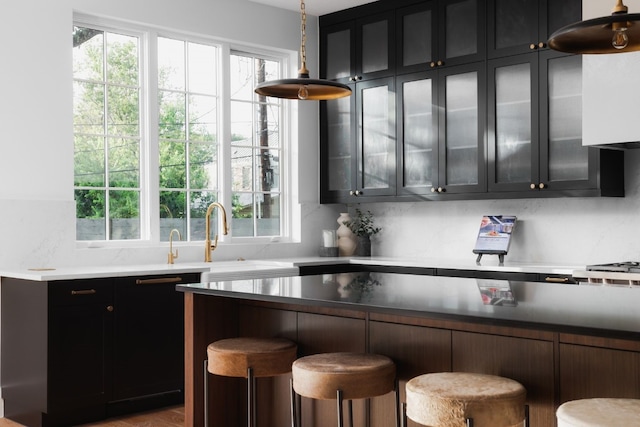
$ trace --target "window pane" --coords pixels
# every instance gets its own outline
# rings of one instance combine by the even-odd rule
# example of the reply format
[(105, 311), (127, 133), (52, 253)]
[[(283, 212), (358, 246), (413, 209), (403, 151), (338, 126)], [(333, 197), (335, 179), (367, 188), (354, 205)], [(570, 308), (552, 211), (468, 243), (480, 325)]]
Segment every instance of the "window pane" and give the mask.
[(257, 180), (255, 188), (261, 191), (266, 191), (279, 190), (280, 169), (279, 158), (279, 153), (277, 150), (259, 149), (257, 152), (257, 175), (256, 173)]
[(100, 81), (104, 80), (103, 75), (103, 60), (104, 52), (103, 48), (104, 34), (102, 31), (89, 28), (75, 26), (73, 33), (73, 67), (74, 77), (78, 79), (93, 80)]
[(217, 145), (206, 143), (191, 143), (189, 146), (189, 168), (190, 187), (194, 189), (207, 189), (212, 190), (218, 188), (218, 164)]
[(105, 161), (104, 138), (100, 137), (77, 135), (75, 138), (74, 177), (74, 184), (79, 187), (94, 186), (100, 187), (105, 185)]
[(256, 223), (257, 230), (256, 233), (257, 236), (277, 236), (281, 234), (280, 227), (280, 196), (277, 194), (267, 194), (257, 195), (257, 201), (256, 205), (259, 213)]
[[(186, 192), (170, 191), (164, 191), (160, 193), (160, 241), (169, 241), (169, 235), (172, 229), (177, 229), (180, 233), (183, 240), (187, 237), (186, 232), (187, 221), (186, 216)], [(174, 240), (177, 238), (174, 235)]]
[(216, 141), (217, 117), (217, 100), (215, 97), (203, 96), (190, 96), (189, 101), (189, 139), (192, 141)]
[(232, 196), (233, 212), (233, 220), (231, 226), (233, 236), (238, 237), (250, 237), (254, 236), (254, 225), (253, 227), (254, 210), (253, 197), (251, 193), (234, 192)]
[(106, 236), (105, 203), (106, 192), (103, 190), (75, 190), (76, 212), (76, 240), (105, 240)]
[(108, 107), (107, 112), (109, 122), (107, 132), (112, 135), (120, 135), (139, 136), (139, 93), (138, 88), (129, 88), (114, 86), (109, 86), (108, 91), (107, 103)]
[(81, 133), (104, 134), (104, 85), (100, 84), (81, 82), (74, 82), (74, 133)]
[(140, 197), (139, 191), (116, 191), (109, 191), (109, 199), (110, 235), (110, 239), (114, 240), (140, 239), (140, 221), (139, 217)]
[(253, 145), (253, 135), (252, 104), (244, 102), (237, 102), (231, 101), (231, 140), (233, 145)]
[(235, 191), (253, 191), (253, 149), (251, 148), (232, 147), (232, 157), (231, 161), (232, 177), (232, 189)]
[(217, 89), (216, 80), (211, 77), (216, 75), (217, 65), (217, 49), (214, 47), (200, 44), (188, 43), (188, 71), (189, 91), (204, 94), (216, 95)]
[(107, 79), (109, 83), (121, 85), (137, 86), (138, 82), (139, 68), (138, 63), (139, 59), (137, 38), (113, 33), (107, 33), (106, 37), (107, 45)]
[(275, 147), (279, 147), (279, 117), (280, 109), (278, 105), (268, 104), (259, 104), (256, 109), (257, 137), (257, 145), (262, 146)]
[[(216, 194), (211, 192), (192, 192), (190, 196), (190, 215), (191, 219), (190, 224), (190, 240), (205, 240), (205, 234), (206, 226), (205, 222), (206, 212), (209, 205), (217, 200)], [(214, 234), (218, 232), (218, 218), (220, 214), (218, 209), (215, 209), (212, 214), (212, 218), (210, 223), (212, 238)]]
[(185, 142), (164, 141), (160, 141), (160, 188), (176, 188), (185, 189), (186, 169)]
[(114, 138), (109, 138), (109, 185), (112, 187), (139, 187), (139, 141), (136, 139)]
[(186, 114), (185, 107), (186, 103), (184, 94), (164, 91), (159, 91), (158, 97), (159, 101), (159, 137), (167, 139), (185, 139), (185, 122)]
[(175, 40), (164, 38), (158, 38), (158, 84), (159, 88), (167, 89), (184, 90), (185, 86), (185, 45), (183, 41)]

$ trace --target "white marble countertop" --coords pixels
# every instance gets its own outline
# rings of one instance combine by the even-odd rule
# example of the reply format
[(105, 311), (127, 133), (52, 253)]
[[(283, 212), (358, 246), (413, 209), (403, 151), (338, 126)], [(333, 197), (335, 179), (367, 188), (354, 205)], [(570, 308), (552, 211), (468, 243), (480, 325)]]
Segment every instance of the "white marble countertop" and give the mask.
[(170, 264), (153, 264), (93, 266), (82, 266), (46, 269), (0, 270), (0, 277), (8, 277), (27, 280), (44, 281), (83, 279), (109, 277), (122, 277), (134, 275), (152, 275), (190, 273), (194, 272), (207, 273), (215, 279), (216, 274), (223, 280), (234, 278), (247, 278), (268, 275), (272, 277), (278, 274), (285, 276), (294, 275), (298, 268), (308, 266), (348, 264), (447, 269), (552, 274), (570, 275), (576, 270), (584, 270), (585, 266), (526, 263), (504, 261), (504, 265), (499, 265), (497, 258), (488, 257), (477, 265), (475, 259), (463, 260), (421, 259), (380, 257), (302, 257), (300, 258), (284, 258), (255, 260), (215, 261), (211, 263), (197, 262), (189, 262)]

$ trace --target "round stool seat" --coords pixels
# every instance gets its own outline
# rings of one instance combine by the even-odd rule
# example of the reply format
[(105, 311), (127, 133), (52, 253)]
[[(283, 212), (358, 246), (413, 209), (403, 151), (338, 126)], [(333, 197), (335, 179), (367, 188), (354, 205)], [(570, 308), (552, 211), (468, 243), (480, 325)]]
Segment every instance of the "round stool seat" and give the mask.
[(285, 374), (291, 371), (291, 366), (297, 355), (297, 345), (289, 340), (281, 338), (256, 338), (243, 337), (220, 340), (209, 344), (207, 348), (208, 362), (207, 369), (210, 373), (222, 376), (248, 378), (248, 368), (252, 368), (254, 377), (270, 377)]
[(362, 353), (324, 353), (303, 357), (295, 361), (292, 366), (293, 388), (299, 395), (311, 398), (325, 400), (336, 399), (336, 391), (340, 389), (345, 400), (361, 399), (383, 395), (395, 390), (395, 364), (390, 358), (381, 355)]
[(407, 416), (412, 420), (425, 426), (450, 427), (461, 427), (466, 425), (466, 419), (472, 418), (475, 427), (502, 427), (521, 426), (525, 416), (526, 389), (519, 383), (510, 379), (491, 375), (454, 372), (445, 372), (421, 375), (410, 380), (406, 385)]
[(558, 427), (597, 427), (630, 426), (640, 424), (640, 399), (606, 398), (593, 398), (591, 399), (583, 399), (565, 402), (558, 409), (556, 413), (558, 423)]

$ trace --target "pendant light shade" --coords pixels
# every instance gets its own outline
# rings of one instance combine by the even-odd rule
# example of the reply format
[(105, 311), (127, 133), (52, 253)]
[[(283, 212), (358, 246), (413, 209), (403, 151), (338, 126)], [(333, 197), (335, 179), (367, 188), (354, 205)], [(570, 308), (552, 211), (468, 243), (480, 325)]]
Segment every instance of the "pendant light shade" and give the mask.
[(548, 46), (552, 49), (564, 52), (582, 54), (607, 54), (640, 51), (640, 14), (628, 14), (628, 9), (621, 0), (617, 0), (617, 4), (614, 8), (611, 15), (579, 22), (566, 26), (553, 33), (548, 41)]
[(328, 80), (313, 79), (309, 78), (309, 72), (306, 66), (306, 16), (304, 0), (301, 0), (300, 6), (301, 12), (301, 47), (300, 52), (301, 66), (298, 71), (298, 78), (276, 80), (264, 82), (255, 87), (255, 92), (260, 95), (288, 99), (311, 100), (328, 100), (335, 99), (351, 95), (351, 89), (346, 85)]

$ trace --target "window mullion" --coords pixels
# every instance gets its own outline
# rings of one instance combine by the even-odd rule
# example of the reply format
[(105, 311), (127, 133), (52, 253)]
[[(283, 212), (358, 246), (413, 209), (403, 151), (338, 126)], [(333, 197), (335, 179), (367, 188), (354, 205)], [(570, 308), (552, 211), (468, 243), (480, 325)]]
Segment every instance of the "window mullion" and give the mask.
[(141, 156), (144, 160), (142, 164), (141, 178), (145, 181), (142, 186), (143, 200), (141, 211), (148, 238), (152, 241), (159, 241), (163, 238), (160, 234), (159, 195), (159, 162), (158, 83), (157, 71), (158, 65), (157, 33), (152, 31), (147, 34), (144, 44), (143, 63), (144, 71), (141, 75), (144, 79), (142, 87), (146, 94), (143, 104), (144, 135)]

